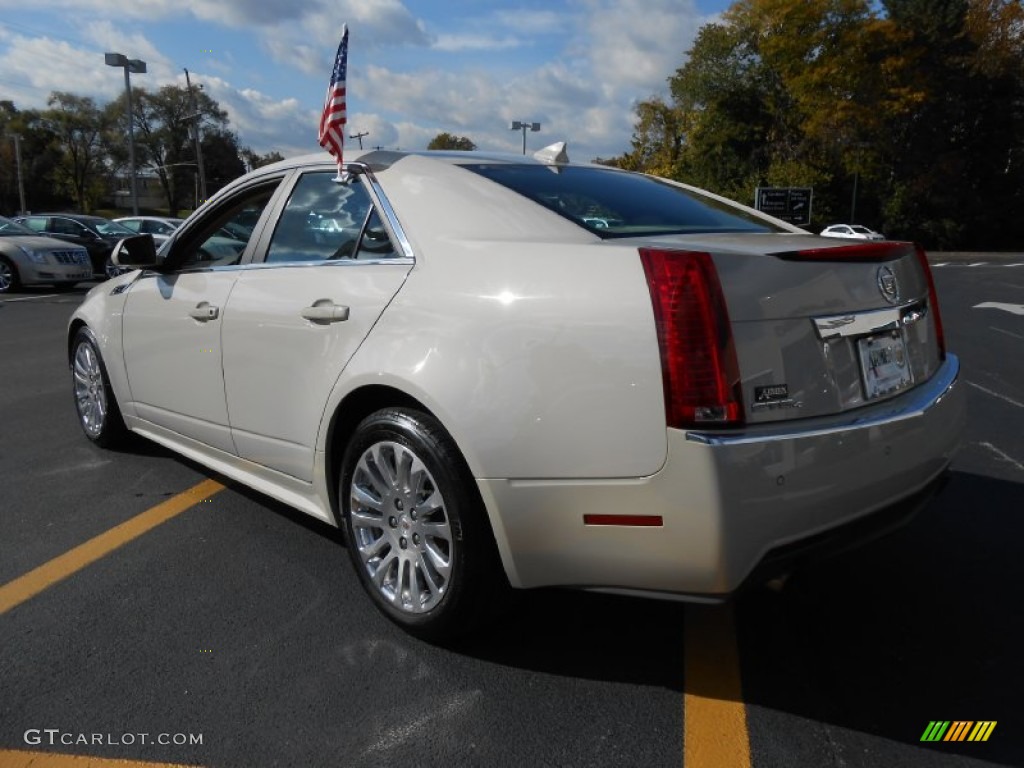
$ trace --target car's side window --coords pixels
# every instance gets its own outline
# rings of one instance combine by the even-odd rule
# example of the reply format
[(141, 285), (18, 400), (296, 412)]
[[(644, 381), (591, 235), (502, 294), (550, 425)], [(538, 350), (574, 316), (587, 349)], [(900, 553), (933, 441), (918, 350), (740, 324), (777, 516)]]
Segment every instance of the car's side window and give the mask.
[(141, 222), (138, 220), (125, 220), (118, 222), (123, 226), (135, 232), (144, 231), (140, 229)]
[(373, 209), (368, 219), (355, 258), (362, 259), (394, 258), (399, 256), (394, 247), (389, 237), (386, 229), (377, 211)]
[(255, 226), (277, 188), (280, 179), (238, 195), (233, 200), (210, 215), (182, 241), (177, 245), (169, 257), (177, 269), (184, 270), (201, 268), (239, 265)]
[(37, 232), (42, 232), (46, 231), (47, 220), (46, 217), (30, 217), (21, 221), (20, 223)]
[(312, 172), (300, 177), (280, 217), (268, 248), (266, 259), (268, 263), (324, 261), (339, 259), (391, 258), (397, 255), (379, 216), (374, 209), (369, 194), (357, 177), (346, 183), (337, 183), (333, 172)]
[(58, 234), (78, 236), (83, 235), (82, 227), (72, 220), (55, 217), (52, 221), (51, 227), (51, 231)]

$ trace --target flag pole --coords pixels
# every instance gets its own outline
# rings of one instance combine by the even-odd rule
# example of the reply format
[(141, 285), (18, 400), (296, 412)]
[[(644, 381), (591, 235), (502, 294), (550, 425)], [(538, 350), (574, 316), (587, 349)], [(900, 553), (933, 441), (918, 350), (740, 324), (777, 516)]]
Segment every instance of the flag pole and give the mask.
[(343, 151), (344, 135), (344, 127), (347, 122), (346, 88), (349, 35), (347, 24), (343, 24), (341, 40), (337, 52), (319, 124), (318, 143), (335, 158), (337, 165), (337, 174), (333, 181), (345, 184), (351, 176), (344, 171)]

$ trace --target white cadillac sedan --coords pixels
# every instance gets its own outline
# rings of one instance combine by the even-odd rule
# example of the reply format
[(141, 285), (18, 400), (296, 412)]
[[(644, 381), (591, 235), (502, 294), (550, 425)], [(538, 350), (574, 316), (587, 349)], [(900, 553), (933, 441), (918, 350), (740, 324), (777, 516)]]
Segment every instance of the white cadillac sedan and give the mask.
[[(907, 243), (848, 243), (821, 238), (699, 189), (602, 166), (569, 163), (556, 146), (531, 158), (487, 154), (371, 151), (352, 155), (342, 181), (326, 153), (261, 168), (225, 188), (175, 232), (158, 257), (146, 236), (122, 242), (116, 260), (134, 270), (94, 288), (69, 323), (68, 346), (77, 412), (87, 437), (105, 447), (132, 431), (346, 531), (354, 569), (377, 607), (410, 633), (442, 640), (473, 627), (505, 589), (562, 586), (653, 596), (719, 600), (782, 560), (809, 549), (886, 530), (921, 507), (942, 481), (965, 420), (958, 359), (945, 348), (936, 293), (923, 250)], [(239, 252), (207, 248), (223, 228), (243, 220), (252, 234)]]

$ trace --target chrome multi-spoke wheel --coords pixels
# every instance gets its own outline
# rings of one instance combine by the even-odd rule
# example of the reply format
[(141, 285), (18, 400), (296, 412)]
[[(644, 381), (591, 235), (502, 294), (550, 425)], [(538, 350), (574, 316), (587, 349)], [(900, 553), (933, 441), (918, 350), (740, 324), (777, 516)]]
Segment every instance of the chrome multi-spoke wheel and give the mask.
[(97, 352), (89, 342), (79, 343), (75, 351), (73, 362), (74, 393), (80, 420), (83, 428), (88, 435), (94, 438), (101, 434), (106, 421), (108, 406), (105, 383)]
[(434, 478), (416, 453), (405, 445), (390, 440), (371, 445), (358, 460), (350, 487), (350, 516), (355, 545), (371, 581), (384, 599), (401, 611), (422, 613), (433, 609), (444, 595), (448, 586), (456, 553), (445, 500)]
[(96, 341), (87, 328), (80, 328), (76, 333), (72, 347), (71, 366), (75, 404), (81, 426), (87, 437), (102, 446), (107, 447), (120, 440), (127, 431), (118, 409)]
[(498, 609), (508, 586), (501, 569), (495, 541), (472, 476), (452, 437), (432, 415), (408, 408), (384, 408), (361, 420), (348, 442), (342, 462), (338, 494), (351, 557), (360, 580), (379, 610), (410, 633), (431, 641), (446, 641), (468, 632)]
[(6, 293), (17, 287), (17, 274), (14, 267), (6, 259), (0, 258), (0, 293)]

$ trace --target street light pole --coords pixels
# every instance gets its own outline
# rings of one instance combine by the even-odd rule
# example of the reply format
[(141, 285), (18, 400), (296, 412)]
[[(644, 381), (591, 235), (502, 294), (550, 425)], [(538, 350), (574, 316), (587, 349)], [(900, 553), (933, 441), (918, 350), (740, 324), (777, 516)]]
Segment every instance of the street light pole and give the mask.
[(526, 134), (527, 130), (534, 132), (539, 132), (541, 128), (541, 124), (538, 122), (513, 121), (510, 126), (510, 130), (522, 130), (522, 152), (524, 156), (526, 153)]
[(105, 63), (110, 66), (123, 67), (127, 100), (129, 138), (130, 185), (133, 215), (138, 215), (138, 205), (136, 175), (133, 108), (130, 81), (130, 72), (141, 74), (147, 71), (146, 62), (137, 59), (131, 60), (119, 53), (105, 53)]
[(21, 158), (20, 145), (20, 141), (22, 137), (18, 134), (11, 134), (11, 138), (14, 140), (17, 180), (19, 192), (20, 209), (19, 213), (23, 214), (27, 212), (23, 179)]
[(186, 68), (185, 71), (187, 86), (194, 122), (194, 134), (196, 157), (196, 161), (198, 169), (200, 201), (205, 202), (207, 198), (206, 178), (204, 168), (199, 127), (200, 115), (196, 103), (190, 80), (189, 72)]

